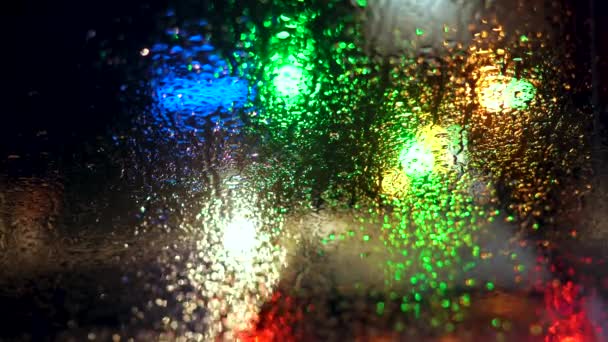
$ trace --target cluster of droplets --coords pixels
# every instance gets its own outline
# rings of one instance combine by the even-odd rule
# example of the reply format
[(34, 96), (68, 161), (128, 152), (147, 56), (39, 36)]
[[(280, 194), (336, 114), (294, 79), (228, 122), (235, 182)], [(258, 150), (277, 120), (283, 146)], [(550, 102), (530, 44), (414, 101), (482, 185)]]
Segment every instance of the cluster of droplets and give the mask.
[(316, 65), (318, 45), (312, 30), (317, 13), (311, 10), (306, 10), (301, 12), (287, 13), (265, 17), (262, 22), (257, 25), (250, 25), (249, 31), (241, 36), (248, 47), (253, 71), (249, 77), (251, 83), (259, 87), (259, 93), (256, 103), (257, 110), (252, 117), (254, 122), (268, 127), (276, 134), (291, 127), (299, 128), (310, 125), (310, 118), (307, 113), (317, 102), (316, 96), (320, 90), (322, 77)]
[(152, 60), (151, 77), (150, 83), (155, 101), (154, 120), (168, 131), (169, 135), (193, 133), (203, 138), (201, 134), (206, 127), (220, 127), (225, 130), (236, 130), (243, 124), (239, 115), (253, 95), (253, 89), (242, 75), (247, 69), (242, 67), (237, 68), (234, 64), (234, 56), (240, 56), (238, 51), (228, 58), (209, 41), (209, 22), (201, 21), (173, 28), (167, 30), (164, 42), (155, 44), (149, 49), (144, 49), (141, 53)]
[[(213, 339), (220, 335), (227, 339), (233, 339), (232, 333), (250, 329), (263, 303), (270, 298), (273, 289), (280, 278), (280, 271), (285, 265), (285, 253), (281, 248), (275, 245), (274, 240), (281, 229), (281, 218), (268, 219), (273, 216), (272, 210), (265, 210), (259, 207), (259, 201), (243, 181), (237, 177), (232, 180), (234, 188), (230, 189), (224, 196), (205, 202), (197, 221), (201, 226), (197, 233), (196, 250), (201, 258), (188, 272), (190, 283), (201, 296), (209, 299), (205, 304), (209, 326), (205, 333), (207, 339)], [(200, 265), (211, 265), (208, 270)]]
[[(174, 242), (164, 247), (158, 259), (162, 268), (163, 285), (151, 290), (159, 298), (151, 308), (140, 308), (150, 320), (159, 309), (162, 314), (157, 325), (162, 337), (180, 340), (234, 340), (239, 332), (251, 330), (264, 303), (271, 298), (273, 291), (280, 279), (287, 262), (285, 249), (276, 243), (283, 229), (283, 218), (281, 212), (272, 207), (267, 196), (260, 195), (245, 174), (233, 171), (224, 171), (212, 190), (195, 192), (191, 199), (183, 198), (181, 205), (189, 208), (172, 234)], [(153, 217), (146, 215), (145, 223)]]
[[(570, 170), (581, 164), (583, 123), (560, 94), (571, 87), (570, 64), (560, 61), (541, 33), (523, 32), (515, 39), (505, 33), (499, 22), (482, 20), (468, 43), (449, 44), (449, 54), (405, 53), (401, 56), (372, 56), (358, 17), (346, 14), (337, 3), (325, 9), (272, 2), (275, 12), (259, 10), (256, 16), (245, 20), (237, 44), (244, 52), (234, 52), (232, 63), (217, 56), (206, 36), (173, 29), (171, 39), (183, 39), (185, 47), (159, 44), (147, 52), (156, 62), (153, 85), (159, 113), (168, 118), (167, 125), (196, 130), (223, 130), (239, 108), (245, 108), (244, 134), (259, 144), (251, 169), (257, 174), (236, 190), (198, 200), (203, 207), (198, 217), (183, 226), (197, 238), (187, 265), (187, 283), (193, 286), (182, 306), (187, 311), (197, 307), (206, 312), (205, 338), (233, 337), (232, 332), (252, 329), (262, 304), (273, 296), (287, 253), (274, 245), (278, 235), (288, 234), (282, 223), (283, 208), (335, 208), (354, 207), (365, 214), (354, 214), (344, 231), (318, 235), (320, 255), (331, 240), (338, 250), (377, 243), (383, 260), (375, 267), (382, 271), (388, 298), (376, 303), (378, 316), (396, 302), (400, 312), (427, 319), (431, 327), (451, 333), (464, 318), (478, 290), (492, 291), (500, 285), (474, 271), (500, 254), (485, 249), (482, 237), (491, 235), (501, 219), (538, 229), (541, 217), (550, 217), (554, 210), (554, 195)], [(525, 288), (523, 273), (534, 266), (524, 255), (530, 248), (518, 253), (506, 253), (517, 285)], [(421, 42), (430, 29), (411, 28)], [(272, 200), (260, 205), (257, 193), (272, 194)], [(442, 32), (449, 36), (453, 33), (449, 24)], [(206, 129), (200, 122), (212, 122)], [(435, 26), (433, 36), (441, 35)]]

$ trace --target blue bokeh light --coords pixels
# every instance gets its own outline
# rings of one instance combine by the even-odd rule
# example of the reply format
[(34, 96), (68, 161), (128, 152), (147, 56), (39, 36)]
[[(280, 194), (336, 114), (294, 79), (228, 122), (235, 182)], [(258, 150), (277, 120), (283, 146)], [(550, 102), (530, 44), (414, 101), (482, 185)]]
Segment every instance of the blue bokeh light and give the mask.
[[(227, 129), (238, 129), (242, 124), (239, 115), (239, 110), (245, 107), (253, 97), (253, 92), (243, 74), (246, 70), (236, 70), (201, 34), (195, 33), (189, 36), (185, 31), (180, 31), (175, 43), (157, 43), (150, 50), (154, 66), (152, 78), (150, 82), (156, 106), (153, 115), (161, 122), (171, 122), (175, 125), (174, 130), (185, 131), (198, 130), (209, 123)], [(167, 33), (176, 36), (175, 29)]]
[(205, 72), (193, 73), (183, 76), (176, 75), (172, 73), (165, 75), (156, 82), (155, 91), (155, 95), (159, 103), (161, 110), (182, 115), (192, 115), (206, 117), (214, 113), (224, 111), (232, 111), (235, 109), (242, 108), (247, 102), (249, 90), (248, 81), (235, 77), (227, 76), (215, 78), (213, 74)]

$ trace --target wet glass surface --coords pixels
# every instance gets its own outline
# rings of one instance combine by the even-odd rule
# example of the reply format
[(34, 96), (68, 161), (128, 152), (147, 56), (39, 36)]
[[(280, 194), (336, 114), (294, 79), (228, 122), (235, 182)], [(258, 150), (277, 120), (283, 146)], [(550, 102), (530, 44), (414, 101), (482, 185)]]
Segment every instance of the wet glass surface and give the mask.
[(384, 0), (368, 1), (182, 1), (167, 3), (26, 3), (5, 18), (6, 32), (22, 29), (4, 44), (13, 48), (2, 63), (7, 77), (0, 154), (0, 340), (101, 341), (603, 341), (607, 340), (606, 160), (604, 96), (605, 48), (601, 42), (608, 34), (600, 1), (535, 0), (531, 1)]

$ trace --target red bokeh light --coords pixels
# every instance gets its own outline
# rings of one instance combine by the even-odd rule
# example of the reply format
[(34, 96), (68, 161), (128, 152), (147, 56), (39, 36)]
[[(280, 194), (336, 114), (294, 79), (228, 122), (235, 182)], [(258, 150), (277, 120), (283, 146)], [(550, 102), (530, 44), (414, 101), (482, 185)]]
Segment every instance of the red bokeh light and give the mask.
[(580, 292), (582, 288), (571, 281), (562, 284), (558, 281), (553, 281), (547, 288), (545, 292), (545, 306), (550, 322), (544, 342), (592, 342), (597, 341), (594, 332), (594, 327), (584, 311), (584, 298), (582, 298)]

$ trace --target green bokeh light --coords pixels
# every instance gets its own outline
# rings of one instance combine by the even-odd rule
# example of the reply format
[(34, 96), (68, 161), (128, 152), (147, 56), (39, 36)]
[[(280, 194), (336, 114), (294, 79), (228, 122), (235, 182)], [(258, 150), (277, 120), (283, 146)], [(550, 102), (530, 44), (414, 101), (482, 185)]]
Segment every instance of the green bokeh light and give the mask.
[(259, 26), (251, 28), (251, 32), (245, 36), (251, 44), (250, 54), (253, 58), (252, 65), (255, 71), (250, 78), (251, 83), (255, 85), (259, 101), (255, 106), (260, 109), (255, 113), (255, 119), (272, 130), (273, 134), (279, 136), (288, 129), (295, 129), (294, 134), (299, 135), (298, 130), (306, 124), (305, 120), (315, 102), (320, 85), (318, 65), (315, 61), (318, 57), (317, 44), (311, 29), (311, 21), (316, 17), (316, 13), (308, 10), (302, 11), (296, 11), (283, 12), (278, 18), (270, 18), (266, 20)]
[(274, 86), (279, 94), (284, 97), (293, 97), (299, 95), (305, 86), (304, 77), (304, 73), (302, 68), (292, 65), (282, 65), (276, 72), (276, 76), (273, 82)]
[(453, 125), (446, 128), (435, 125), (428, 125), (419, 130), (415, 138), (406, 142), (399, 155), (399, 164), (403, 171), (412, 181), (432, 174), (445, 174), (451, 170), (454, 170), (455, 162), (464, 162), (466, 155), (465, 151), (460, 151), (461, 141), (459, 140), (465, 139), (462, 143), (466, 143), (466, 139), (460, 136), (461, 127), (457, 125)]
[(424, 176), (432, 172), (435, 164), (435, 158), (431, 149), (419, 142), (415, 141), (404, 148), (401, 153), (399, 158), (400, 164), (408, 177), (419, 177)]
[(506, 91), (508, 98), (508, 107), (516, 109), (524, 109), (528, 107), (530, 101), (535, 97), (536, 93), (536, 89), (533, 84), (528, 81), (524, 79), (512, 79), (510, 83), (507, 86)]

